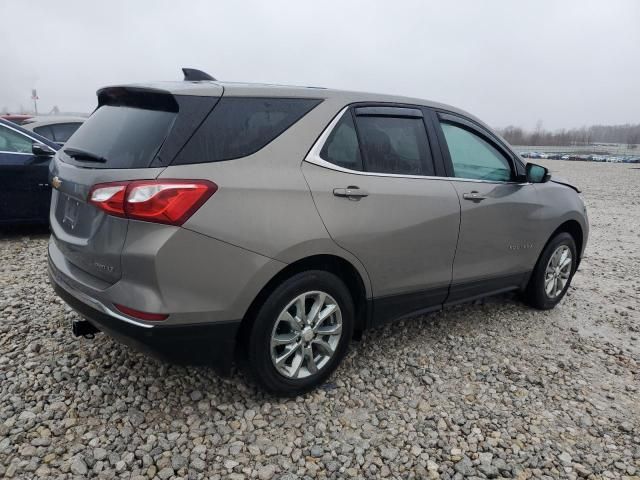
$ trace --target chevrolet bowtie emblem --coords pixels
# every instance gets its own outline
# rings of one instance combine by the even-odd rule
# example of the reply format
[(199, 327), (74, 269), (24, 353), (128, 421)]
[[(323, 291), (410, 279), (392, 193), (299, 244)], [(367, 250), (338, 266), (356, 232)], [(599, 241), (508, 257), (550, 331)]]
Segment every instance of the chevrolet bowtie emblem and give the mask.
[(62, 181), (56, 176), (55, 175), (52, 179), (51, 184), (53, 188), (57, 189), (62, 185)]

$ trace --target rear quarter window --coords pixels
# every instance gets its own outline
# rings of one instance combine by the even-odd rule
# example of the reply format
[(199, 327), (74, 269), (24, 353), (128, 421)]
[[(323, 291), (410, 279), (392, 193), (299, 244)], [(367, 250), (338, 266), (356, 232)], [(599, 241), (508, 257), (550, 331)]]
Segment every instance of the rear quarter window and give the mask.
[(173, 165), (213, 162), (245, 157), (258, 151), (276, 138), (322, 101), (318, 99), (296, 98), (269, 98), (223, 97), (219, 102), (174, 161)]

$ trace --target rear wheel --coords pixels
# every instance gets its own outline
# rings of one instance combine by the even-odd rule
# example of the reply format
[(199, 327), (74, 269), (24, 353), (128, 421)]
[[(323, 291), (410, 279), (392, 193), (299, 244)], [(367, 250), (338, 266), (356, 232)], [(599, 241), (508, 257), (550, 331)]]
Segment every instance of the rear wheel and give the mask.
[(545, 310), (555, 307), (565, 295), (577, 266), (577, 253), (575, 243), (572, 236), (565, 232), (561, 232), (550, 241), (543, 251), (533, 272), (526, 291), (526, 297), (527, 303), (536, 308)]
[(256, 381), (267, 390), (273, 393), (288, 396), (293, 396), (309, 391), (325, 381), (345, 355), (353, 332), (354, 318), (353, 301), (347, 288), (339, 278), (325, 271), (308, 271), (296, 275), (286, 280), (271, 293), (257, 313), (247, 339), (248, 368)]

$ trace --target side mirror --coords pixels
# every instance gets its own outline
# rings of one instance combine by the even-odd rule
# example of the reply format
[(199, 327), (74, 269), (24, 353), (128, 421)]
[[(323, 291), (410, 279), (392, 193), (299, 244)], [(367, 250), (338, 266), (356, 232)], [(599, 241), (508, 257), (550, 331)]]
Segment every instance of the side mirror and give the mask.
[(535, 183), (543, 183), (549, 181), (551, 176), (547, 168), (536, 164), (530, 163), (526, 163), (526, 178), (528, 182)]
[(36, 156), (52, 156), (56, 153), (53, 149), (46, 145), (37, 143), (33, 143), (32, 148), (32, 153)]

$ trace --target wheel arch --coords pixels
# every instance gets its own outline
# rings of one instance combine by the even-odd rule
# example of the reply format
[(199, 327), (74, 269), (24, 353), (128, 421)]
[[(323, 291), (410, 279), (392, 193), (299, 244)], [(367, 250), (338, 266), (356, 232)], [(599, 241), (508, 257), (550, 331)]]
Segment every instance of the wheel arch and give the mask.
[(339, 277), (344, 282), (352, 296), (355, 309), (355, 316), (354, 337), (358, 338), (367, 327), (369, 311), (367, 299), (367, 291), (361, 274), (353, 264), (344, 258), (331, 254), (318, 254), (302, 258), (288, 264), (272, 277), (254, 298), (242, 320), (237, 339), (239, 347), (250, 330), (258, 310), (273, 290), (285, 280), (299, 273), (310, 270), (320, 270), (332, 273)]
[(584, 233), (582, 227), (578, 221), (572, 219), (564, 222), (552, 233), (547, 242), (547, 244), (558, 234), (562, 232), (569, 233), (573, 238), (576, 245), (576, 249), (578, 253), (576, 269), (579, 265), (581, 260), (581, 256), (583, 251), (584, 241)]

